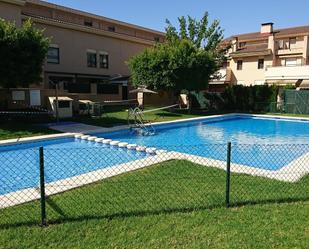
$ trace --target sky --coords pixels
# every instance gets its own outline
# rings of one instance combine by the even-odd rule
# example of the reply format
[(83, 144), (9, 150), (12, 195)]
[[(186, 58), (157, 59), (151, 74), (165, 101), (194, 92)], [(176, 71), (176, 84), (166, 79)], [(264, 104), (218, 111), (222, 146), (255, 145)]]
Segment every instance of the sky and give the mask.
[(274, 29), (297, 26), (309, 25), (309, 0), (256, 0), (252, 1), (248, 0), (239, 0), (235, 1), (229, 0), (154, 0), (150, 1), (144, 0), (46, 0), (49, 2), (77, 9), (134, 24), (161, 31), (164, 31), (166, 18), (170, 20), (174, 25), (177, 25), (177, 17), (189, 15), (198, 19), (202, 17), (204, 12), (208, 11), (211, 19), (216, 19), (220, 20), (220, 25), (225, 31), (225, 37), (237, 34), (252, 32), (256, 32), (260, 30), (260, 24), (266, 22), (274, 22)]

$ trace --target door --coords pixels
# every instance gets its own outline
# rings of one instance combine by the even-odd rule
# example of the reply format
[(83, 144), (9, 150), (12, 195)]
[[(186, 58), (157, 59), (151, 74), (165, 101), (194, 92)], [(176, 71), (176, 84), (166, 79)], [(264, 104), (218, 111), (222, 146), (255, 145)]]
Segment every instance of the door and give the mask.
[(30, 106), (40, 106), (41, 104), (41, 99), (40, 90), (30, 90)]
[(127, 100), (128, 98), (128, 86), (122, 86), (122, 100)]

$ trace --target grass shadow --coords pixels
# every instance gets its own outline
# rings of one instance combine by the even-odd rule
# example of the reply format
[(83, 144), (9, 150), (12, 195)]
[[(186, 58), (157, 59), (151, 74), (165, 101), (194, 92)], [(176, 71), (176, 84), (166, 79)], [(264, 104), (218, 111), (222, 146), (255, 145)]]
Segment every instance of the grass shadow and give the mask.
[[(71, 222), (80, 222), (88, 220), (94, 220), (105, 219), (109, 220), (118, 219), (122, 219), (136, 217), (142, 217), (158, 215), (166, 215), (176, 213), (189, 213), (199, 211), (211, 210), (213, 209), (226, 207), (226, 203), (204, 205), (202, 206), (189, 207), (177, 208), (165, 208), (154, 210), (140, 210), (124, 212), (119, 212), (111, 214), (97, 215), (86, 214), (82, 214), (78, 216), (70, 216), (69, 214), (65, 214), (59, 206), (53, 201), (49, 199), (47, 202), (50, 207), (62, 217), (49, 220), (47, 216), (48, 224), (46, 225), (57, 225), (66, 223)], [(272, 199), (259, 200), (257, 201), (251, 200), (235, 202), (230, 204), (229, 208), (234, 208), (246, 206), (264, 205), (273, 204), (294, 203), (298, 202), (309, 201), (309, 197), (305, 198), (294, 198)], [(40, 226), (39, 221), (27, 221), (23, 222), (19, 222), (10, 224), (0, 225), (0, 229), (6, 229), (24, 227), (29, 227)]]
[(158, 113), (155, 113), (156, 116), (165, 117), (181, 117), (182, 115), (182, 114), (170, 112), (162, 112)]
[(250, 206), (260, 205), (275, 204), (291, 203), (300, 202), (309, 201), (309, 197), (305, 197), (295, 198), (289, 197), (291, 198), (273, 199), (258, 200), (254, 201), (254, 200), (238, 201), (232, 202), (229, 206), (229, 207), (233, 207)]

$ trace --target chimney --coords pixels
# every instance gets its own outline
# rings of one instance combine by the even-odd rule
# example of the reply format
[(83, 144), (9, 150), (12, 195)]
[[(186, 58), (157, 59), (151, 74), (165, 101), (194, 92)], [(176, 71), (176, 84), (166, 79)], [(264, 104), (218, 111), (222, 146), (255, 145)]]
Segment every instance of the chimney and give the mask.
[(238, 37), (233, 37), (232, 40), (232, 52), (236, 52), (238, 49)]
[(265, 23), (261, 24), (261, 34), (268, 34), (273, 33), (273, 23), (269, 22), (270, 23)]

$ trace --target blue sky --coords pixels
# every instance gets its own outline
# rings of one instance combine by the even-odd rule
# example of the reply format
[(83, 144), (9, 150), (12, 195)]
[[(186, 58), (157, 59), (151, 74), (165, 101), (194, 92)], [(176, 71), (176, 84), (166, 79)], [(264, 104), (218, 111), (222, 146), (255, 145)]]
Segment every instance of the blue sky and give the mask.
[(115, 19), (139, 25), (157, 30), (164, 31), (166, 17), (175, 24), (178, 17), (184, 15), (190, 15), (199, 19), (207, 9), (210, 14), (210, 18), (216, 18), (220, 20), (222, 28), (224, 28), (226, 37), (235, 34), (258, 31), (262, 22), (275, 22), (275, 28), (309, 25), (309, 0), (296, 0), (292, 1), (282, 0), (256, 0), (252, 1), (248, 0), (239, 0), (235, 1), (227, 0), (156, 0), (152, 1), (142, 0), (47, 0), (50, 2), (82, 10)]

